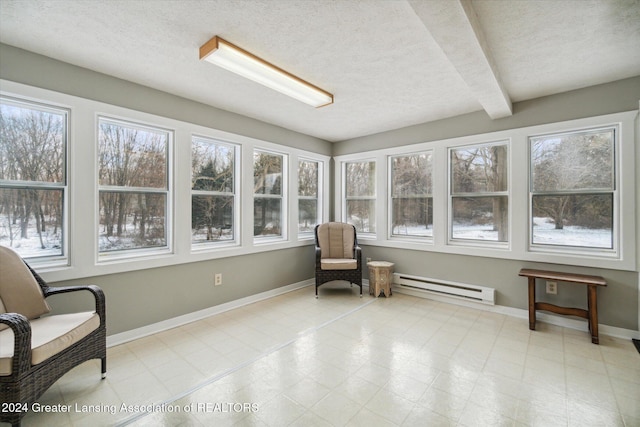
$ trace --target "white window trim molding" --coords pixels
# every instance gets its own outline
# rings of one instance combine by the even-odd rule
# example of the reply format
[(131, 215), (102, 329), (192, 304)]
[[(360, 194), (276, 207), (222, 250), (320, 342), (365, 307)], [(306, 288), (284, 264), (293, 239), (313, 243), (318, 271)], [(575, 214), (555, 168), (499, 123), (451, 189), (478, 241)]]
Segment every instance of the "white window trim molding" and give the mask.
[[(636, 140), (640, 135), (637, 110), (506, 130), (413, 144), (397, 147), (338, 156), (334, 157), (335, 165), (334, 177), (336, 190), (334, 196), (335, 218), (344, 218), (344, 163), (356, 161), (374, 161), (379, 165), (387, 165), (387, 157), (433, 149), (433, 195), (434, 205), (433, 220), (434, 234), (432, 242), (421, 242), (409, 239), (388, 238), (388, 172), (383, 168), (377, 167), (377, 181), (376, 236), (364, 235), (359, 240), (366, 245), (423, 251), (558, 264), (632, 271), (637, 271), (638, 259), (636, 244), (636, 201), (637, 187), (635, 167), (640, 167), (640, 155), (636, 161)], [(585, 253), (529, 250), (529, 175), (528, 137), (533, 135), (618, 125), (620, 132), (617, 153), (617, 184), (619, 188), (618, 248), (615, 256), (603, 255), (590, 255)], [(494, 143), (500, 141), (509, 141), (509, 210), (510, 226), (508, 247), (489, 247), (482, 245), (461, 243), (451, 244), (448, 240), (448, 149), (458, 146)]]

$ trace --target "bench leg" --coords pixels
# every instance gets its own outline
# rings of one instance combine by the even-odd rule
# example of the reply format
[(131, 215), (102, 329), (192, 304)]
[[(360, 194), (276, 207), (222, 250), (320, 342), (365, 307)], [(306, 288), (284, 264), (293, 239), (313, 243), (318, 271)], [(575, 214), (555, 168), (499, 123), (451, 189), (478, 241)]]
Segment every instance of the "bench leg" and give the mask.
[(528, 294), (529, 316), (529, 330), (535, 330), (536, 317), (535, 310), (535, 277), (528, 277)]
[(592, 343), (599, 344), (598, 320), (597, 313), (597, 289), (596, 285), (588, 285), (588, 313), (589, 329), (591, 333)]

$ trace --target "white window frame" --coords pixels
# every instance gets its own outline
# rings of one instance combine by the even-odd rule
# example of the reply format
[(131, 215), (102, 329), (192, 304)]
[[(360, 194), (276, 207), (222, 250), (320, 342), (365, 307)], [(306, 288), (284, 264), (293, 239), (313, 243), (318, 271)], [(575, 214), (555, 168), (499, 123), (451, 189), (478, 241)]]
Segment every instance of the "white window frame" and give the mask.
[[(511, 207), (511, 144), (509, 140), (502, 140), (468, 145), (457, 145), (448, 147), (447, 153), (448, 175), (448, 224), (447, 229), (448, 237), (448, 244), (452, 245), (471, 246), (482, 246), (505, 249), (509, 248), (510, 237), (512, 228)], [(468, 193), (459, 193), (455, 194), (453, 189), (454, 185), (453, 166), (451, 159), (451, 153), (456, 150), (463, 149), (470, 149), (488, 147), (495, 146), (507, 146), (507, 191), (491, 191)], [(458, 197), (480, 198), (485, 197), (507, 197), (507, 232), (506, 241), (501, 241), (474, 239), (467, 239), (453, 236), (453, 200)]]
[[(433, 221), (432, 222), (432, 236), (427, 236), (409, 235), (393, 234), (393, 200), (397, 199), (418, 198), (422, 197), (431, 198), (432, 207), (431, 208), (433, 213), (434, 208), (433, 204), (434, 200), (433, 194), (434, 190), (433, 173), (434, 163), (433, 165), (434, 153), (432, 149), (426, 149), (424, 150), (415, 152), (391, 155), (387, 156), (387, 166), (388, 170), (387, 174), (388, 178), (388, 199), (387, 203), (388, 207), (387, 211), (388, 227), (388, 239), (406, 240), (431, 243), (433, 240), (433, 233), (435, 233)], [(393, 191), (393, 180), (394, 176), (393, 161), (395, 158), (404, 157), (418, 156), (420, 155), (429, 155), (431, 158), (431, 179), (432, 185), (431, 192), (426, 195), (405, 197), (394, 196)]]
[[(379, 196), (379, 190), (378, 186), (380, 182), (385, 182), (385, 180), (380, 181), (379, 176), (380, 171), (378, 159), (364, 158), (348, 160), (341, 163), (341, 199), (340, 206), (342, 207), (340, 215), (343, 222), (348, 222), (347, 213), (347, 205), (349, 200), (358, 201), (376, 201)], [(375, 168), (374, 177), (374, 194), (366, 196), (348, 196), (347, 191), (347, 165), (353, 163), (373, 163)], [(375, 216), (373, 223), (375, 227), (375, 232), (367, 232), (356, 229), (358, 238), (370, 239), (375, 238), (381, 231), (379, 226), (380, 220), (383, 216), (380, 215), (379, 203), (375, 203), (373, 213)]]
[[(252, 198), (251, 209), (251, 220), (253, 243), (257, 245), (271, 243), (288, 240), (289, 218), (288, 220), (289, 204), (289, 176), (288, 171), (290, 167), (289, 162), (289, 155), (286, 153), (266, 148), (257, 147), (252, 150), (251, 175), (251, 184), (252, 188), (251, 193)], [(281, 195), (265, 194), (255, 193), (253, 188), (254, 180), (254, 164), (253, 157), (255, 153), (261, 153), (269, 155), (281, 157), (282, 161), (281, 191)], [(281, 230), (280, 235), (271, 236), (267, 235), (263, 236), (254, 234), (255, 220), (254, 216), (255, 210), (255, 202), (256, 198), (266, 200), (280, 200), (281, 205), (280, 220), (280, 224)]]
[(100, 212), (99, 205), (101, 192), (119, 192), (135, 194), (142, 193), (164, 194), (166, 198), (165, 213), (165, 246), (138, 248), (101, 252), (99, 246), (99, 240), (96, 235), (97, 262), (109, 262), (152, 255), (172, 253), (173, 249), (173, 164), (173, 149), (175, 137), (175, 131), (157, 124), (133, 120), (126, 118), (116, 117), (104, 114), (97, 114), (95, 123), (96, 141), (96, 163), (98, 163), (100, 122), (104, 121), (130, 127), (162, 132), (167, 134), (166, 161), (166, 188), (162, 189), (147, 187), (132, 187), (110, 186), (100, 185), (99, 168), (95, 168), (96, 196), (95, 212), (96, 216), (95, 230), (98, 231), (100, 227)]
[(60, 255), (46, 255), (25, 257), (33, 267), (56, 267), (69, 265), (70, 259), (70, 224), (69, 220), (70, 198), (70, 182), (69, 171), (71, 147), (71, 138), (70, 131), (72, 116), (71, 110), (68, 106), (55, 103), (47, 100), (19, 95), (0, 93), (0, 97), (6, 103), (38, 110), (50, 111), (64, 116), (64, 146), (63, 183), (54, 183), (35, 181), (0, 181), (0, 188), (9, 189), (62, 190), (62, 198), (61, 251)]
[[(620, 128), (618, 123), (610, 125), (568, 130), (563, 132), (552, 132), (541, 134), (530, 135), (528, 140), (529, 194), (529, 251), (534, 252), (556, 254), (569, 254), (577, 256), (614, 257), (618, 257), (620, 240), (620, 213), (619, 178), (618, 173), (621, 168), (618, 165), (620, 160), (618, 154), (619, 150)], [(593, 132), (601, 130), (613, 130), (612, 177), (612, 190), (579, 190), (551, 191), (545, 192), (533, 190), (533, 160), (531, 156), (531, 139), (546, 135), (553, 136), (568, 135)], [(612, 194), (612, 248), (583, 247), (568, 245), (556, 245), (533, 243), (533, 197), (537, 195), (577, 195), (586, 193), (591, 194)]]
[[(297, 167), (295, 168), (296, 172), (296, 196), (297, 200), (296, 207), (298, 210), (295, 216), (296, 220), (296, 229), (299, 239), (309, 239), (314, 238), (314, 230), (312, 229), (308, 231), (300, 231), (299, 222), (299, 208), (301, 200), (316, 200), (316, 224), (320, 224), (323, 222), (324, 214), (322, 207), (324, 205), (323, 201), (324, 187), (324, 162), (321, 160), (304, 157), (298, 157), (296, 163)], [(316, 163), (317, 167), (317, 192), (315, 197), (311, 196), (301, 196), (299, 193), (299, 186), (300, 182), (298, 173), (300, 162)]]
[[(233, 176), (233, 187), (232, 192), (220, 192), (204, 190), (195, 190), (191, 189), (191, 200), (193, 200), (193, 196), (197, 195), (212, 196), (225, 196), (233, 198), (233, 238), (229, 240), (208, 242), (199, 242), (195, 243), (191, 240), (191, 248), (192, 252), (205, 251), (214, 250), (231, 246), (238, 246), (240, 241), (241, 226), (240, 213), (241, 187), (240, 182), (241, 178), (240, 171), (240, 164), (242, 159), (241, 148), (239, 144), (229, 142), (216, 138), (194, 134), (191, 134), (191, 144), (196, 139), (209, 142), (212, 144), (224, 146), (233, 150), (234, 155)], [(190, 209), (190, 219), (191, 217), (191, 208)], [(191, 149), (190, 155), (193, 154)]]

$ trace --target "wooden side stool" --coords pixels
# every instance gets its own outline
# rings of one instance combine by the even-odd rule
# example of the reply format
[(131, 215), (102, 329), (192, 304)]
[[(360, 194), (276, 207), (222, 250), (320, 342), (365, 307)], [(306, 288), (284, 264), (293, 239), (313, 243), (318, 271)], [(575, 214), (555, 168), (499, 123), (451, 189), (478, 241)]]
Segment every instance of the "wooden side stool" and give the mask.
[[(544, 310), (563, 315), (571, 315), (581, 317), (587, 319), (592, 338), (592, 343), (599, 345), (597, 309), (597, 286), (607, 286), (605, 279), (599, 276), (594, 276), (529, 269), (520, 269), (519, 276), (528, 277), (529, 320), (529, 330), (535, 330), (536, 315), (535, 310)], [(588, 286), (587, 292), (588, 308), (587, 310), (576, 308), (562, 307), (547, 303), (535, 301), (535, 290), (536, 278), (580, 284)]]
[(382, 261), (372, 261), (367, 263), (369, 270), (369, 291), (370, 295), (379, 296), (382, 290), (386, 298), (392, 295), (391, 285), (394, 263)]

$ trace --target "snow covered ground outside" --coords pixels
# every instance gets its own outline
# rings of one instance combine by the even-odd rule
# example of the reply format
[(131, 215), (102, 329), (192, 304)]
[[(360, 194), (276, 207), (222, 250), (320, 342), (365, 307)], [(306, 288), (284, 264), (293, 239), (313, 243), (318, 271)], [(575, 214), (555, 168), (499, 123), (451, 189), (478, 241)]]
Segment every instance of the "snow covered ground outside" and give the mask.
[(556, 230), (553, 222), (548, 218), (535, 217), (534, 219), (533, 234), (533, 244), (539, 244), (599, 248), (612, 248), (613, 237), (613, 233), (611, 229), (591, 229), (578, 226), (566, 226), (561, 230)]
[[(566, 226), (561, 230), (556, 230), (553, 222), (548, 218), (535, 217), (534, 221), (533, 234), (533, 244), (601, 248), (612, 248), (612, 229), (590, 229), (578, 226)], [(498, 232), (493, 230), (493, 224), (481, 224), (453, 223), (453, 239), (492, 241), (498, 241)], [(393, 227), (393, 236), (410, 236), (429, 237), (433, 236), (432, 226), (425, 229), (424, 225), (403, 225)]]
[[(579, 247), (604, 248), (612, 248), (613, 233), (611, 229), (592, 229), (576, 226), (566, 226), (561, 230), (556, 230), (551, 219), (535, 217), (533, 231), (533, 244)], [(41, 247), (40, 239), (33, 226), (29, 228), (29, 238), (23, 239), (16, 237), (10, 243), (6, 219), (0, 217), (0, 244), (11, 247), (24, 257), (62, 256), (62, 237), (60, 233), (44, 232), (42, 238), (45, 248)], [(464, 224), (454, 224), (454, 230), (453, 237), (457, 239), (488, 241), (497, 241), (498, 233), (494, 231), (491, 224), (476, 225)], [(134, 242), (134, 237), (123, 237), (119, 239), (108, 238), (101, 233), (99, 237), (101, 250), (115, 251), (139, 247), (139, 243)], [(393, 231), (396, 236), (433, 236), (433, 230), (431, 226), (425, 228), (423, 224), (413, 226), (396, 226)], [(160, 238), (153, 242), (147, 241), (148, 245), (159, 246), (164, 245), (164, 239)], [(201, 242), (206, 239), (206, 235), (198, 234), (193, 235), (194, 241)], [(221, 240), (227, 240), (232, 238), (230, 230), (224, 230)], [(16, 234), (14, 225), (14, 235)]]
[(392, 234), (395, 236), (405, 236), (428, 237), (433, 237), (433, 230), (432, 225), (428, 225), (428, 226), (416, 224), (412, 224), (410, 225), (397, 225), (393, 227)]
[(62, 240), (59, 227), (57, 233), (53, 233), (51, 229), (42, 233), (42, 244), (40, 238), (36, 232), (36, 227), (28, 227), (28, 238), (20, 238), (20, 234), (19, 227), (13, 226), (11, 231), (14, 237), (11, 242), (8, 222), (6, 216), (0, 216), (0, 245), (12, 248), (23, 257), (57, 256), (62, 255)]

